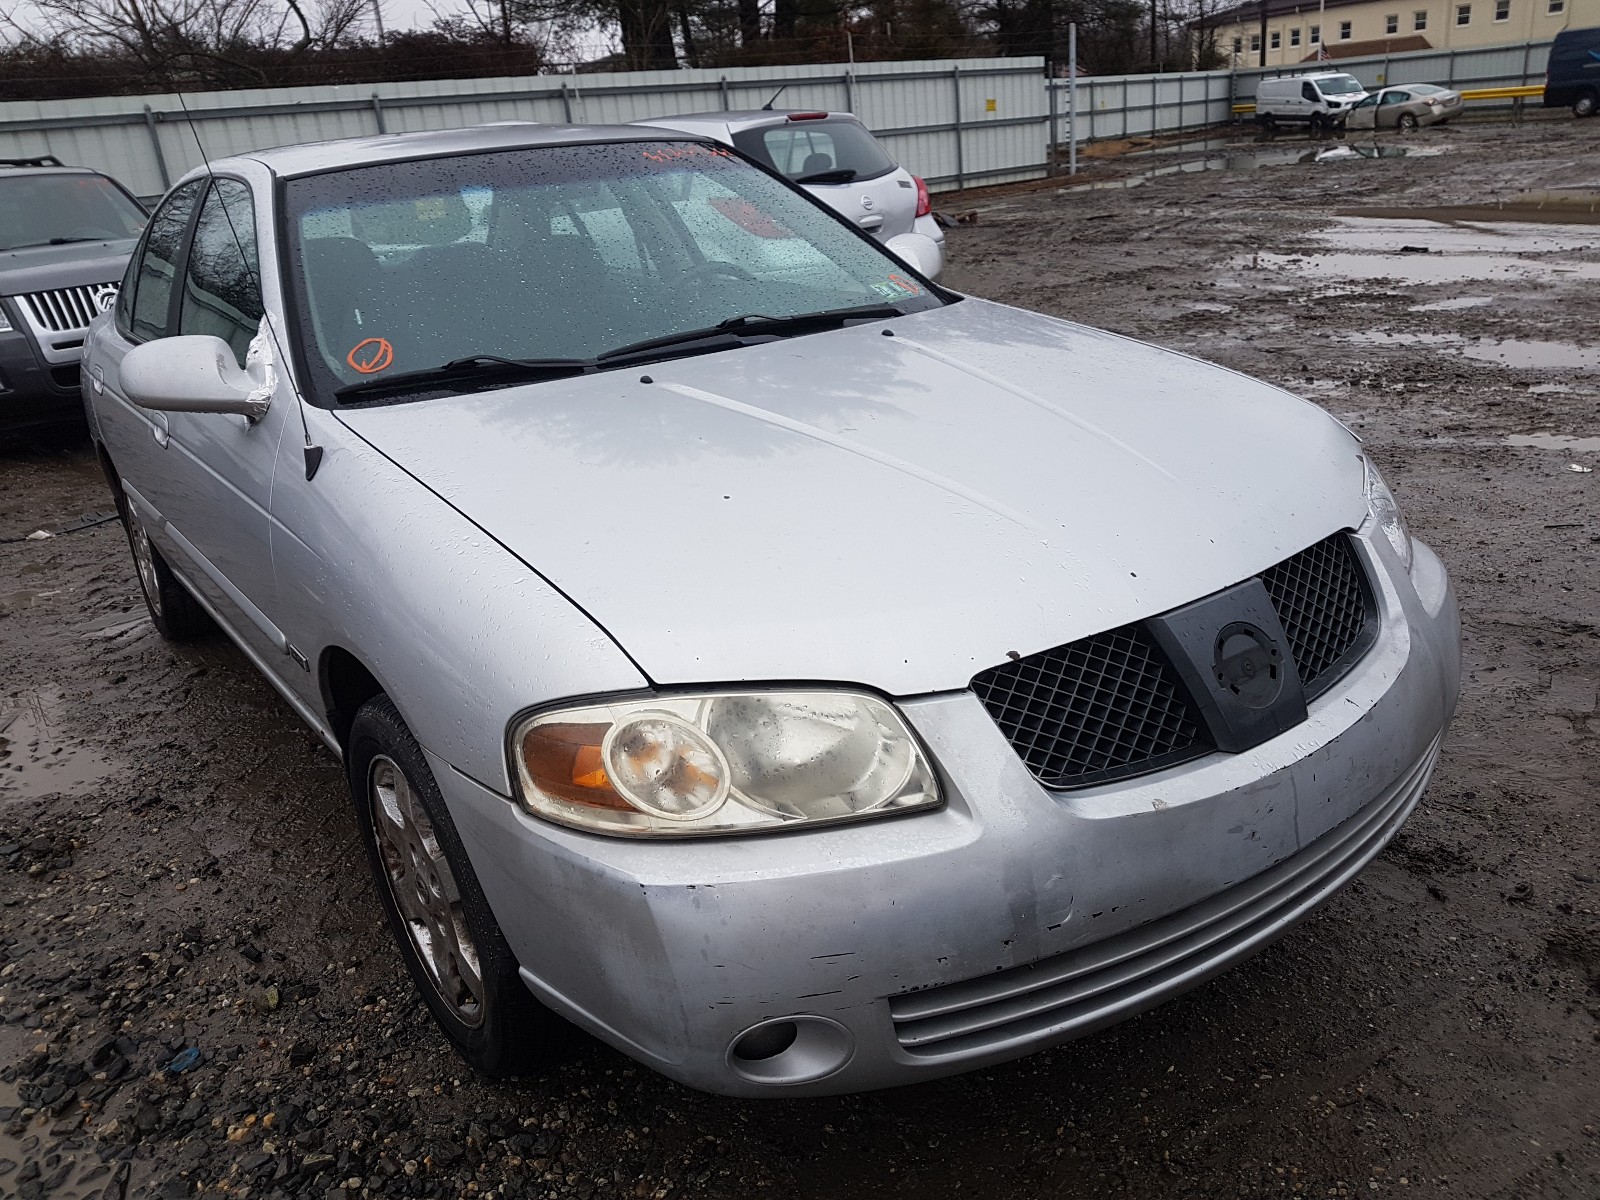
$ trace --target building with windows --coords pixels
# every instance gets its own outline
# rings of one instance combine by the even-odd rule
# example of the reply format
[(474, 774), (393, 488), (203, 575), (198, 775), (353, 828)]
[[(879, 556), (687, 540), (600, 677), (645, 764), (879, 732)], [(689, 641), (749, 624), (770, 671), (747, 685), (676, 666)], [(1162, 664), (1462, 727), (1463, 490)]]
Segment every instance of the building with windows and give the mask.
[(1291, 66), (1325, 57), (1331, 59), (1444, 48), (1466, 48), (1549, 39), (1565, 29), (1600, 26), (1600, 0), (1325, 0), (1264, 0), (1267, 18), (1263, 60), (1262, 0), (1251, 0), (1193, 22), (1193, 27), (1209, 33), (1227, 66)]

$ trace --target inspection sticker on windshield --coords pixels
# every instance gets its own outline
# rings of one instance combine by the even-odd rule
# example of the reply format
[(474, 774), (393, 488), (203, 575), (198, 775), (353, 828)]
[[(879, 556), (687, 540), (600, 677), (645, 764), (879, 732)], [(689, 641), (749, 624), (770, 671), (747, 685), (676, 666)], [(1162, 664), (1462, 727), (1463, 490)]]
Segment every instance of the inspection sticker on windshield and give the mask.
[(385, 338), (369, 338), (356, 345), (347, 355), (347, 362), (357, 372), (363, 374), (375, 374), (388, 368), (393, 362), (393, 347)]
[(899, 299), (907, 295), (921, 295), (923, 289), (912, 280), (898, 273), (891, 273), (886, 281), (872, 284), (872, 289), (878, 294), (888, 299)]

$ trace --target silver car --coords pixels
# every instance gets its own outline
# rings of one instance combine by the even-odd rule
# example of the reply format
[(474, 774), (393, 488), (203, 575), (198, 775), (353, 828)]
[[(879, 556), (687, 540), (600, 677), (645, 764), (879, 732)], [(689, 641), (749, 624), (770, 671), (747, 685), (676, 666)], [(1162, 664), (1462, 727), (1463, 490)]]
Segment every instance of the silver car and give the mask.
[(1461, 110), (1462, 104), (1459, 95), (1426, 85), (1407, 85), (1402, 87), (1383, 88), (1364, 97), (1350, 111), (1345, 122), (1346, 129), (1391, 129), (1410, 130), (1444, 122)]
[(114, 309), (93, 324), (86, 351), (86, 406), (155, 626), (172, 639), (220, 625), (343, 762), (379, 891), (409, 970), (447, 1037), (485, 1073), (528, 1071), (576, 1025), (669, 1076), (708, 1091), (758, 1096), (834, 1093), (931, 1079), (1017, 1057), (1115, 1022), (1190, 988), (1266, 945), (1350, 880), (1392, 837), (1422, 796), (1459, 690), (1459, 621), (1445, 567), (1414, 539), (1359, 440), (1315, 406), (1225, 370), (1111, 334), (950, 292), (719, 143), (655, 130), (524, 125), (289, 147), (218, 161), (180, 181), (154, 215)]
[(694, 114), (648, 119), (637, 124), (683, 131), (712, 138), (735, 147), (799, 185), (847, 219), (884, 242), (900, 234), (917, 233), (932, 239), (937, 251), (924, 266), (925, 275), (936, 280), (943, 272), (945, 233), (933, 215), (929, 190), (924, 180), (899, 165), (856, 117), (840, 111), (764, 110)]

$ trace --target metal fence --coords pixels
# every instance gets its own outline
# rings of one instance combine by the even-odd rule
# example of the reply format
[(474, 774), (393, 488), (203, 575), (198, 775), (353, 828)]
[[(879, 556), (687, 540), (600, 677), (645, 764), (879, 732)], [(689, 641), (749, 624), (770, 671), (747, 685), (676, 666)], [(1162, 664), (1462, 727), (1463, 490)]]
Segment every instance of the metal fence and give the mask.
[[(1232, 118), (1233, 105), (1253, 101), (1259, 79), (1316, 70), (1341, 70), (1356, 76), (1368, 89), (1393, 84), (1429, 82), (1464, 90), (1533, 85), (1543, 81), (1550, 41), (1536, 41), (1492, 47), (1435, 50), (1297, 64), (1293, 66), (1172, 74), (1080, 78), (1077, 82), (1077, 142), (1175, 132), (1223, 124)], [(1063, 144), (1071, 134), (1067, 80), (1055, 79), (1058, 140)]]
[[(367, 134), (450, 128), (497, 121), (616, 123), (684, 113), (758, 108), (782, 88), (782, 106), (853, 111), (884, 141), (895, 158), (938, 190), (1037, 178), (1048, 172), (1051, 145), (1197, 129), (1229, 122), (1235, 104), (1253, 100), (1258, 79), (1319, 66), (1081, 78), (1074, 121), (1065, 80), (1047, 81), (1042, 58), (992, 58), (911, 62), (811, 65), (478, 79), (53, 101), (0, 103), (0, 159), (47, 154), (108, 172), (143, 197), (155, 196), (204, 158), (288, 144)], [(1542, 80), (1550, 42), (1333, 60), (1320, 66), (1349, 72), (1368, 86), (1427, 81), (1469, 89), (1526, 85)]]
[(1045, 173), (1049, 121), (1042, 58), (979, 59), (634, 72), (618, 74), (521, 77), (243, 91), (0, 103), (0, 159), (53, 153), (63, 161), (95, 167), (119, 179), (141, 196), (159, 195), (188, 169), (211, 157), (288, 144), (368, 134), (450, 128), (500, 121), (615, 123), (683, 113), (758, 108), (782, 88), (783, 107), (854, 111), (885, 142), (892, 155), (936, 189), (1035, 178)]

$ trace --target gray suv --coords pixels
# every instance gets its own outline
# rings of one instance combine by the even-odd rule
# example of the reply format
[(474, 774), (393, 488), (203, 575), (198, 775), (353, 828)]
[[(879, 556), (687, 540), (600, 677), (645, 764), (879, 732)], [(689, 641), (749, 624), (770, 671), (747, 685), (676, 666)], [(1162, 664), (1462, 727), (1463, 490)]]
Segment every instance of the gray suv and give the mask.
[(64, 166), (52, 156), (0, 161), (0, 433), (82, 419), (79, 361), (89, 321), (113, 302), (132, 249), (146, 221), (146, 211), (118, 182), (90, 169)]

